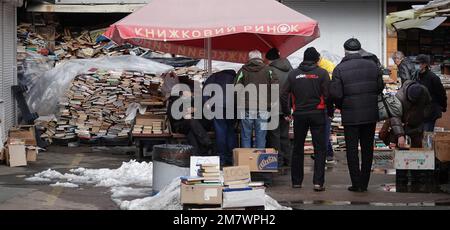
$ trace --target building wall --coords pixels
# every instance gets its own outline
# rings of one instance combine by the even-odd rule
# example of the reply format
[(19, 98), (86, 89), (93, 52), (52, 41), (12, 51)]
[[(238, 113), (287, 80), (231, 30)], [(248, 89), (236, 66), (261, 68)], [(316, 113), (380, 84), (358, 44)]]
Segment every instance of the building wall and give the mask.
[[(315, 0), (283, 0), (282, 3), (301, 13), (318, 21), (321, 34), (321, 37), (312, 42), (309, 46), (314, 46), (319, 50), (326, 50), (343, 57), (344, 53), (343, 44), (349, 38), (354, 37), (359, 39), (364, 49), (375, 54), (382, 60), (385, 52), (383, 47), (384, 41), (384, 0), (329, 0), (325, 1)], [(303, 53), (304, 49), (297, 52)]]
[(0, 117), (1, 121), (0, 126), (0, 136), (3, 142), (9, 128), (15, 124), (16, 118), (15, 102), (12, 95), (11, 86), (17, 82), (16, 71), (16, 7), (13, 2), (7, 1), (1, 1), (0, 6), (0, 101), (4, 101), (0, 103)]

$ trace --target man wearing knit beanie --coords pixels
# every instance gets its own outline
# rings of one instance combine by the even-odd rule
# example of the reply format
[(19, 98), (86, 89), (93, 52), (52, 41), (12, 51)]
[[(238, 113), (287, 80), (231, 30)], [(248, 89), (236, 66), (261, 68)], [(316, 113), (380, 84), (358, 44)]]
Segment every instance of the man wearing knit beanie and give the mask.
[(324, 191), (326, 146), (325, 137), (325, 118), (326, 112), (331, 110), (327, 108), (331, 105), (328, 100), (328, 87), (330, 79), (327, 71), (317, 66), (320, 59), (320, 55), (315, 48), (311, 47), (304, 51), (304, 59), (298, 68), (294, 70), (288, 75), (288, 79), (282, 90), (281, 101), (283, 114), (286, 118), (291, 116), (291, 108), (289, 107), (288, 98), (292, 96), (293, 105), (295, 105), (293, 114), (294, 120), (294, 141), (295, 145), (292, 153), (291, 172), (292, 186), (295, 188), (301, 188), (304, 175), (304, 143), (309, 129), (312, 135), (315, 156), (313, 181), (314, 187), (314, 191)]
[[(347, 153), (347, 161), (352, 184), (348, 189), (349, 191), (360, 192), (366, 191), (369, 183), (370, 176), (373, 157), (373, 146), (376, 123), (378, 119), (378, 108), (377, 103), (378, 95), (382, 92), (384, 85), (381, 72), (375, 62), (364, 58), (360, 53), (361, 49), (361, 44), (357, 38), (351, 38), (344, 43), (344, 47), (346, 55), (338, 66), (333, 70), (333, 78), (330, 84), (330, 95), (337, 108), (341, 110)], [(361, 167), (359, 161), (358, 150), (359, 144), (361, 147)]]
[[(279, 124), (277, 128), (273, 130), (268, 130), (267, 135), (267, 147), (277, 149), (278, 153), (278, 166), (280, 172), (284, 173), (283, 168), (289, 165), (291, 152), (290, 146), (289, 133), (289, 121), (285, 120), (283, 116), (279, 116)], [(266, 59), (269, 60), (269, 66), (273, 74), (274, 82), (278, 82), (280, 90), (283, 88), (284, 84), (286, 84), (289, 72), (293, 70), (291, 64), (287, 58), (281, 58), (279, 50), (276, 48), (271, 48), (266, 54)], [(282, 109), (280, 103), (279, 108), (281, 114)]]

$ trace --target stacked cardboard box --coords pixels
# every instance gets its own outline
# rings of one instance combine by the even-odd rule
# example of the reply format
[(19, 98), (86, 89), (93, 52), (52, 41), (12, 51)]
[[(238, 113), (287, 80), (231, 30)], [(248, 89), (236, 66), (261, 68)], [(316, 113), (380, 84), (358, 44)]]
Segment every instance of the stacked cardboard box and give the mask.
[(71, 138), (77, 136), (81, 138), (87, 138), (104, 136), (113, 137), (127, 137), (131, 130), (131, 125), (125, 123), (126, 111), (131, 103), (151, 102), (156, 103), (163, 104), (163, 98), (158, 90), (152, 91), (148, 89), (153, 85), (159, 85), (160, 81), (159, 77), (144, 73), (126, 71), (122, 72), (91, 69), (88, 73), (82, 74), (75, 77), (65, 95), (60, 101), (59, 117), (56, 129), (55, 138)]
[(8, 165), (11, 167), (26, 166), (28, 162), (33, 162), (37, 160), (38, 148), (36, 145), (35, 132), (35, 126), (18, 126), (13, 128), (9, 130), (8, 138), (5, 146), (0, 151), (0, 161), (4, 161)]
[(184, 205), (211, 205), (220, 206), (222, 203), (222, 184), (220, 178), (220, 172), (219, 163), (203, 163), (199, 164), (196, 164), (194, 169), (191, 165), (191, 170), (197, 171), (197, 176), (185, 177), (181, 177), (181, 203)]

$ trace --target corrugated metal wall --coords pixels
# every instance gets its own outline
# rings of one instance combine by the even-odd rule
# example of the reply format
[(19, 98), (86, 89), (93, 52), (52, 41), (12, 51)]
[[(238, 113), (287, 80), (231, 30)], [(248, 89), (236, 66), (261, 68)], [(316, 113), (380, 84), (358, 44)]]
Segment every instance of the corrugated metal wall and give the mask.
[(3, 137), (6, 137), (8, 129), (16, 123), (16, 117), (15, 102), (12, 95), (11, 86), (17, 82), (16, 69), (16, 7), (10, 3), (2, 1), (0, 4), (0, 73), (0, 98), (3, 102), (0, 106), (0, 118), (2, 122), (1, 125)]

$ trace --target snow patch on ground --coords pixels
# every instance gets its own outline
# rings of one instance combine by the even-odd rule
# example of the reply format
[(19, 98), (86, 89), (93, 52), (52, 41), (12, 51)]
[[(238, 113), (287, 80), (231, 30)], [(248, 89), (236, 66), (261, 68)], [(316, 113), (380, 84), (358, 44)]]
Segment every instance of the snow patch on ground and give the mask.
[(114, 200), (114, 198), (125, 197), (133, 196), (134, 197), (143, 197), (147, 196), (151, 194), (152, 190), (151, 188), (143, 188), (123, 187), (112, 187), (111, 190), (112, 194), (111, 196)]
[(67, 182), (57, 182), (53, 184), (50, 184), (50, 186), (55, 187), (62, 187), (72, 188), (76, 188), (80, 187), (76, 184), (71, 183)]
[(70, 182), (76, 184), (93, 184), (96, 186), (109, 187), (133, 185), (144, 186), (150, 187), (152, 184), (152, 163), (143, 162), (141, 163), (132, 160), (128, 162), (123, 162), (121, 166), (116, 169), (109, 169), (105, 168), (99, 169), (87, 169), (85, 168), (71, 169), (69, 173), (63, 174), (57, 171), (50, 169), (37, 173), (32, 177), (25, 179), (28, 181), (42, 181), (47, 182), (53, 180)]

